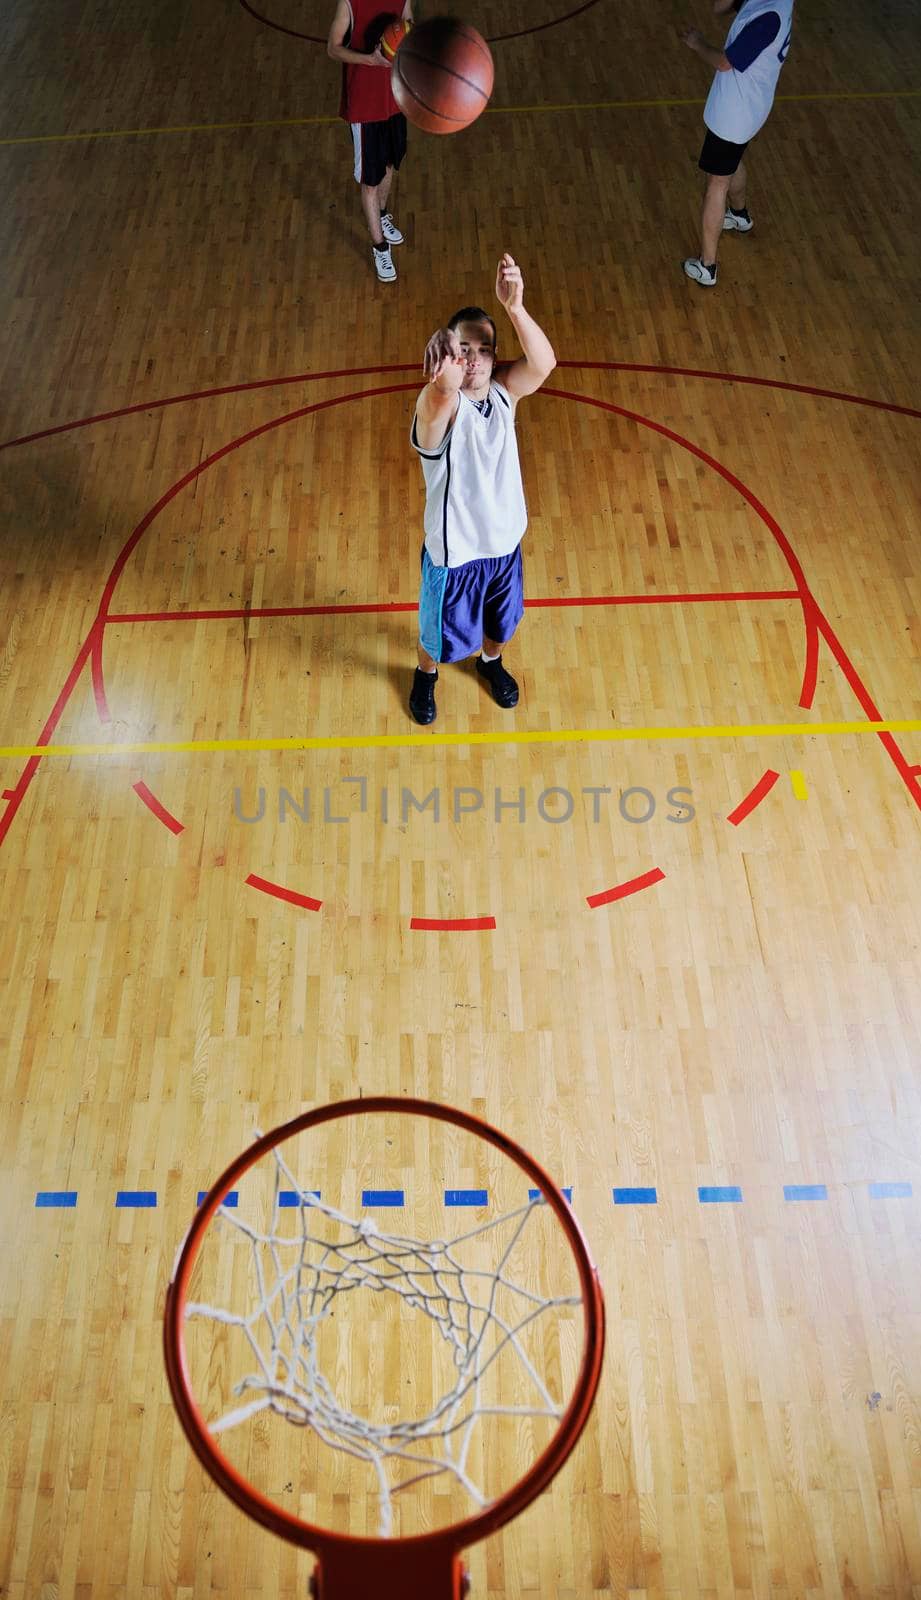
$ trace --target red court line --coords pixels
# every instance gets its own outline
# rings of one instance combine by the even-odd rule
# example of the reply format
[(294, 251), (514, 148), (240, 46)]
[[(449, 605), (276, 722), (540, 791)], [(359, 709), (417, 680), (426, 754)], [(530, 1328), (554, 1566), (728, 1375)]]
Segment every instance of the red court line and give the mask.
[[(585, 0), (585, 3), (574, 10), (547, 22), (502, 35), (488, 36), (488, 43), (505, 42), (557, 26), (579, 15), (598, 4), (600, 0)], [(266, 27), (292, 37), (298, 38), (320, 45), (325, 45), (326, 39), (291, 29), (257, 12), (248, 0), (239, 0), (240, 5), (256, 20)]]
[(585, 370), (618, 371), (676, 376), (734, 383), (750, 386), (763, 387), (879, 409), (921, 420), (921, 410), (895, 403), (794, 382), (735, 373), (717, 373), (711, 370), (629, 363), (578, 361), (563, 361), (557, 363), (558, 368), (573, 368)]
[[(284, 416), (271, 419), (220, 447), (169, 487), (136, 527), (117, 556), (104, 587), (96, 618), (80, 650), (44, 728), (35, 743), (48, 744), (88, 659), (93, 655), (94, 687), (105, 705), (105, 693), (101, 675), (101, 635), (107, 623), (107, 614), (112, 595), (127, 562), (146, 530), (169, 502), (215, 463), (253, 439), (314, 412), (322, 411), (358, 399), (371, 398), (416, 387), (415, 383), (387, 386), (334, 397), (299, 408)], [(0, 845), (6, 836), (42, 758), (34, 756), (29, 759), (11, 798), (0, 818)]]
[(105, 689), (103, 659), (104, 627), (101, 627), (96, 635), (90, 657), (92, 688), (100, 722), (107, 725), (111, 720)]
[(768, 768), (751, 791), (726, 818), (733, 826), (737, 826), (751, 814), (756, 807), (765, 798), (779, 778), (779, 773)]
[[(416, 611), (418, 601), (407, 602), (378, 602), (279, 607), (202, 609), (193, 611), (171, 611), (140, 613), (109, 613), (106, 618), (107, 624), (161, 623), (176, 620), (223, 620), (349, 614), (380, 614)], [(541, 609), (555, 607), (612, 606), (784, 600), (802, 600), (797, 589), (781, 590), (665, 594), (556, 597), (524, 599), (525, 608)]]
[[(347, 377), (366, 376), (382, 373), (404, 371), (420, 371), (418, 362), (385, 364), (375, 367), (343, 369), (334, 369), (314, 374), (309, 373), (249, 381), (145, 401), (53, 426), (10, 440), (0, 442), (0, 450), (32, 442), (58, 434), (131, 415), (154, 411), (168, 406), (258, 390)], [(420, 372), (419, 387), (423, 386)]]
[[(49, 715), (35, 743), (44, 745), (49, 743), (81, 675), (87, 659), (94, 647), (97, 634), (102, 629), (98, 616), (79, 650), (70, 671)], [(33, 756), (28, 759), (18, 782), (12, 791), (6, 791), (9, 795), (6, 808), (0, 817), (0, 844), (3, 843), (41, 761), (41, 757)]]
[(505, 42), (523, 37), (558, 26), (578, 16), (596, 5), (599, 0), (586, 0), (583, 4), (571, 11), (544, 23), (532, 25), (514, 32), (498, 35), (488, 36), (488, 43)]
[(99, 609), (99, 621), (106, 622), (111, 598), (126, 564), (144, 533), (165, 507), (185, 488), (224, 457), (259, 437), (306, 416), (356, 400), (376, 397), (415, 388), (415, 383), (386, 386), (330, 398), (301, 407), (281, 417), (274, 418), (229, 441), (198, 463), (166, 490), (153, 507), (149, 509), (126, 542), (115, 561), (105, 585)]
[(246, 0), (239, 0), (240, 6), (258, 22), (266, 27), (291, 37), (298, 38), (319, 45), (325, 45), (327, 39), (293, 30), (262, 15)]
[(818, 622), (820, 613), (811, 593), (802, 600), (806, 635), (806, 648), (802, 684), (798, 705), (804, 709), (812, 709), (817, 682), (819, 649), (820, 640)]
[(464, 919), (430, 919), (415, 917), (411, 918), (410, 929), (420, 931), (492, 931), (496, 929), (496, 922), (493, 916)]
[(142, 780), (132, 786), (134, 791), (157, 819), (165, 825), (173, 834), (177, 835), (184, 831), (184, 825), (174, 816), (167, 809)]
[[(394, 372), (410, 371), (419, 373), (419, 387), (423, 382), (418, 362), (403, 362), (299, 374), (249, 381), (145, 401), (50, 427), (0, 442), (0, 450), (10, 448), (94, 424), (173, 405), (263, 389), (350, 377), (362, 377)], [(720, 373), (708, 370), (639, 363), (576, 361), (563, 360), (557, 363), (558, 369), (620, 372), (683, 377), (767, 388), (869, 407), (921, 420), (921, 410), (890, 402), (814, 386), (735, 373)]]
[(269, 895), (286, 902), (317, 912), (322, 906), (322, 901), (302, 894), (251, 873), (246, 877), (245, 882), (249, 885)]
[[(869, 720), (878, 721), (884, 720), (877, 706), (824, 614), (816, 607), (816, 623), (854, 694)], [(877, 735), (903, 779), (917, 807), (921, 811), (921, 785), (918, 781), (918, 768), (909, 764), (891, 733), (883, 732)]]
[(620, 900), (664, 880), (666, 875), (660, 868), (654, 868), (644, 874), (615, 886), (605, 891), (586, 897), (589, 907), (594, 908)]
[[(333, 398), (295, 409), (291, 414), (272, 420), (227, 443), (170, 487), (137, 527), (119, 555), (107, 581), (96, 620), (80, 650), (38, 743), (48, 743), (89, 654), (95, 652), (94, 669), (101, 685), (101, 635), (112, 594), (127, 560), (148, 526), (171, 499), (218, 460), (254, 438), (308, 414), (347, 402), (413, 389), (415, 382), (382, 386)], [(819, 630), (831, 645), (836, 658), (862, 705), (874, 704), (812, 596), (801, 567), (783, 530), (739, 479), (701, 449), (666, 427), (627, 409), (592, 397), (548, 389), (544, 393), (618, 414), (666, 437), (689, 451), (731, 483), (767, 525), (787, 559), (803, 608), (807, 639), (807, 661), (802, 693), (807, 693), (810, 670), (814, 672)], [(406, 363), (367, 368), (353, 368), (272, 380), (260, 380), (131, 406), (0, 444), (0, 449), (111, 418), (189, 400), (334, 377), (365, 375), (374, 372), (411, 370), (412, 364)], [(709, 378), (725, 382), (749, 383), (842, 400), (915, 416), (921, 413), (899, 406), (808, 386), (738, 375), (642, 364), (563, 362), (564, 366), (590, 370), (635, 371)], [(0, 844), (8, 830), (42, 758), (31, 757), (0, 819)], [(921, 791), (914, 773), (890, 734), (878, 735), (917, 804), (921, 807)]]
[(408, 602), (328, 604), (301, 606), (249, 608), (245, 607), (140, 613), (109, 614), (106, 619), (108, 624), (161, 623), (175, 621), (254, 619), (262, 618), (349, 614), (368, 614), (416, 611), (419, 601)]
[[(746, 485), (730, 470), (708, 453), (670, 428), (614, 403), (555, 389), (545, 389), (541, 391), (548, 396), (580, 402), (601, 410), (611, 412), (646, 427), (686, 449), (718, 474), (744, 498), (771, 533), (785, 558), (795, 581), (802, 605), (806, 640), (806, 659), (801, 697), (814, 690), (818, 655), (818, 633), (823, 636), (829, 644), (856, 697), (871, 720), (884, 720), (811, 592), (801, 563), (795, 553), (789, 539), (774, 517)], [(921, 790), (905, 757), (891, 734), (880, 732), (879, 737), (916, 804), (921, 810)]]

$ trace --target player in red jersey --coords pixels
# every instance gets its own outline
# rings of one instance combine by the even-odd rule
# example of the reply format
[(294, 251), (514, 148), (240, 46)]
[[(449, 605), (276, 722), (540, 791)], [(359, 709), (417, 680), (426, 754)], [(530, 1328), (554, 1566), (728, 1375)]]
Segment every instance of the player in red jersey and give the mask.
[[(393, 174), (400, 165), (406, 150), (406, 119), (400, 112), (391, 90), (390, 65), (380, 48), (380, 29), (388, 14), (384, 9), (384, 0), (338, 0), (329, 32), (326, 53), (344, 66), (339, 115), (350, 125), (354, 154), (354, 175), (360, 187), (362, 205), (370, 233), (375, 271), (382, 282), (397, 278), (390, 246), (403, 243), (403, 235), (396, 226), (388, 207)], [(412, 0), (404, 0), (401, 16), (412, 22)]]

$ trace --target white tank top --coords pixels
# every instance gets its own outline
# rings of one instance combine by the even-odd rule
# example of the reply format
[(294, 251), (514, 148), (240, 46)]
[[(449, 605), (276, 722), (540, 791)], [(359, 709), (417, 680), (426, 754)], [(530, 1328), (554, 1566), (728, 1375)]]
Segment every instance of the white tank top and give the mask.
[(765, 122), (771, 110), (781, 69), (789, 47), (792, 24), (793, 0), (746, 0), (733, 20), (724, 45), (725, 50), (750, 22), (766, 12), (776, 12), (780, 18), (780, 27), (775, 38), (744, 71), (717, 71), (704, 109), (703, 122), (714, 134), (732, 143), (744, 144), (754, 136)]
[(516, 549), (527, 527), (527, 517), (518, 452), (512, 399), (502, 384), (491, 382), (483, 413), (461, 392), (454, 421), (441, 445), (434, 451), (423, 450), (418, 443), (416, 416), (411, 427), (411, 444), (420, 457), (426, 489), (424, 524), (426, 549), (434, 566), (455, 568), (471, 560), (508, 555)]

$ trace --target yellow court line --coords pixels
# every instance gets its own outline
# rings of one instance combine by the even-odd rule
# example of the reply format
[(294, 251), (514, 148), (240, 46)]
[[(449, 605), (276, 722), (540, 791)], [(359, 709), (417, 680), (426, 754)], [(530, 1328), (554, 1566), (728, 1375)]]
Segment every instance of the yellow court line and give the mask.
[(0, 746), (0, 759), (195, 753), (332, 750), (429, 747), (626, 742), (823, 736), (921, 732), (921, 718), (904, 720), (734, 725), (657, 726), (602, 729), (466, 732), (246, 739)]
[(804, 800), (808, 799), (808, 789), (802, 771), (794, 769), (790, 771), (791, 786), (794, 796), (800, 800)]
[(25, 136), (0, 139), (0, 146), (85, 141), (89, 140), (136, 137), (165, 134), (174, 134), (284, 127), (299, 127), (315, 125), (333, 125), (341, 120), (333, 115), (292, 119), (270, 119), (259, 121), (135, 128), (131, 129), (100, 130), (74, 133), (39, 136)]
[[(0, 147), (179, 134), (333, 125), (340, 121), (338, 115), (297, 118), (105, 130), (35, 136), (0, 137)], [(670, 108), (704, 105), (704, 97), (625, 100), (585, 103), (575, 102), (512, 106), (492, 106), (487, 108), (486, 115), (511, 115), (553, 112)], [(824, 102), (918, 98), (921, 90), (899, 91), (842, 91), (781, 96), (776, 97), (778, 103)]]

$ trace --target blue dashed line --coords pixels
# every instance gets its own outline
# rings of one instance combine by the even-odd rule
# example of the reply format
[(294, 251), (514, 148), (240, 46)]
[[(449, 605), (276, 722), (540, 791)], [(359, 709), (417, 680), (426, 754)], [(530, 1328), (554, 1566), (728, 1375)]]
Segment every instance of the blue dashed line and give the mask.
[[(657, 1186), (643, 1187), (616, 1187), (611, 1190), (614, 1205), (655, 1205), (659, 1201)], [(874, 1200), (909, 1199), (915, 1194), (911, 1181), (872, 1181), (867, 1184), (869, 1197)], [(75, 1209), (78, 1201), (78, 1190), (40, 1190), (35, 1193), (34, 1207), (38, 1209)], [(792, 1203), (824, 1201), (828, 1199), (827, 1185), (823, 1183), (809, 1184), (787, 1184), (782, 1187), (785, 1200)], [(488, 1191), (484, 1189), (448, 1189), (443, 1192), (446, 1207), (487, 1207), (489, 1203)], [(698, 1199), (701, 1204), (741, 1203), (743, 1198), (741, 1186), (698, 1186)], [(158, 1206), (158, 1191), (119, 1190), (114, 1202), (117, 1208), (153, 1209)], [(404, 1207), (406, 1202), (404, 1189), (362, 1191), (362, 1206), (367, 1207)], [(279, 1190), (276, 1203), (282, 1208), (296, 1208), (307, 1197), (320, 1200), (320, 1190)], [(231, 1208), (238, 1208), (239, 1191), (230, 1190), (221, 1205)], [(541, 1190), (529, 1188), (528, 1197), (531, 1202), (542, 1200)], [(573, 1187), (568, 1185), (561, 1190), (568, 1203), (572, 1203)], [(199, 1190), (196, 1203), (201, 1206), (210, 1191)]]
[(614, 1205), (653, 1205), (657, 1203), (657, 1191), (655, 1187), (623, 1187), (612, 1189)]

